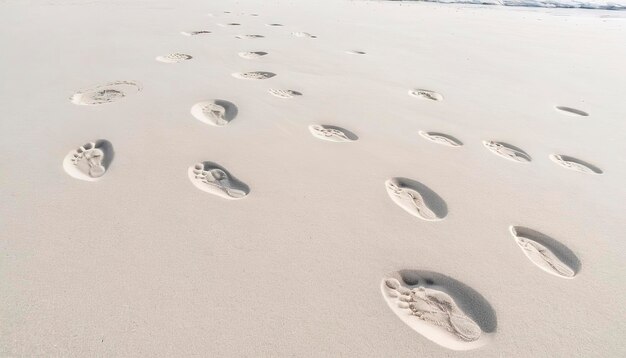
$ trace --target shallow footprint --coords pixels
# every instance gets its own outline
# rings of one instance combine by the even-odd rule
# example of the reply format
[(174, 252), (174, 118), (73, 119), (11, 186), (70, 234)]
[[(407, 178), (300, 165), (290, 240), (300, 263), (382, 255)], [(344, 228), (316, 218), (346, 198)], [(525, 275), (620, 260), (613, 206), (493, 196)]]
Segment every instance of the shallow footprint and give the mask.
[(503, 158), (513, 161), (521, 163), (527, 163), (532, 161), (531, 157), (521, 149), (506, 143), (493, 141), (483, 141), (483, 145), (489, 150), (493, 153)]
[(161, 56), (157, 56), (155, 59), (160, 62), (171, 64), (172, 63), (179, 63), (188, 60), (192, 59), (192, 56), (186, 54), (178, 53), (173, 53), (167, 55)]
[(354, 55), (364, 55), (367, 53), (363, 51), (353, 50), (348, 50), (350, 51), (346, 51), (346, 53)]
[(441, 101), (445, 98), (441, 94), (434, 91), (422, 89), (411, 89), (408, 93), (412, 96), (421, 99), (429, 100), (434, 101)]
[(385, 181), (385, 187), (389, 196), (397, 205), (410, 214), (423, 220), (428, 221), (439, 221), (444, 219), (447, 214), (447, 209), (444, 201), (434, 192), (419, 182), (403, 178), (393, 178)]
[(390, 308), (403, 322), (426, 338), (444, 347), (455, 350), (466, 350), (478, 348), (486, 344), (494, 331), (496, 324), (495, 313), (487, 301), (477, 292), (465, 285), (447, 276), (429, 271), (413, 270), (402, 270), (389, 274), (381, 283), (381, 289), (384, 298)]
[(353, 142), (359, 138), (353, 133), (343, 128), (335, 126), (314, 124), (309, 126), (309, 129), (312, 135), (317, 138), (328, 141), (337, 142)]
[(269, 23), (267, 24), (266, 25), (266, 26), (275, 27), (281, 27), (285, 25), (278, 23)]
[(248, 186), (235, 178), (224, 168), (212, 162), (202, 162), (188, 168), (188, 176), (192, 183), (200, 190), (231, 200), (241, 199), (248, 195), (249, 191)]
[(71, 176), (77, 179), (88, 181), (97, 181), (105, 174), (108, 169), (113, 158), (113, 151), (111, 143), (105, 140), (96, 140), (98, 141), (88, 143), (76, 149), (69, 152), (64, 159), (63, 164), (64, 170)]
[(238, 111), (236, 106), (232, 103), (224, 100), (208, 100), (194, 104), (191, 109), (191, 113), (194, 117), (202, 122), (215, 126), (221, 127), (226, 125), (236, 117)]
[(277, 75), (275, 74), (270, 72), (256, 71), (252, 71), (254, 72), (233, 73), (232, 76), (238, 79), (255, 80), (262, 80), (271, 78)]
[(238, 23), (218, 23), (217, 25), (222, 27), (233, 26), (239, 26), (242, 24)]
[(299, 38), (317, 38), (317, 36), (315, 36), (309, 33), (305, 32), (292, 32), (292, 35)]
[(574, 108), (563, 106), (556, 106), (555, 108), (560, 111), (567, 115), (574, 116), (581, 116), (586, 117), (590, 115), (586, 112)]
[(279, 98), (287, 99), (299, 96), (303, 95), (301, 94), (303, 93), (296, 91), (292, 90), (274, 89), (269, 89), (268, 92), (273, 95)]
[(570, 250), (560, 243), (553, 239), (543, 234), (528, 228), (516, 226), (511, 226), (510, 230), (516, 242), (528, 259), (538, 267), (551, 274), (562, 278), (571, 279), (575, 277), (576, 273), (580, 266), (578, 259)]
[(259, 51), (255, 51), (253, 52), (241, 52), (237, 54), (242, 58), (247, 59), (255, 59), (268, 55), (268, 53), (267, 52)]
[(263, 35), (249, 34), (245, 34), (243, 35), (236, 35), (235, 37), (239, 39), (253, 39), (264, 38), (264, 36)]
[(197, 31), (182, 31), (181, 34), (187, 36), (193, 36), (200, 35), (209, 34), (212, 32), (210, 31), (204, 30), (201, 30)]
[(549, 157), (552, 161), (561, 166), (567, 169), (589, 174), (593, 174), (598, 175), (603, 174), (603, 171), (599, 168), (591, 164), (586, 162), (579, 159), (564, 155), (551, 154)]
[(80, 91), (71, 96), (70, 100), (73, 104), (80, 105), (99, 105), (114, 102), (126, 97), (131, 94), (140, 91), (141, 87), (137, 82), (131, 81), (115, 81), (117, 82), (112, 82), (92, 88)]
[(431, 132), (419, 131), (419, 134), (424, 138), (434, 143), (435, 143), (452, 147), (459, 147), (463, 145), (459, 140), (449, 135), (441, 133), (435, 132)]

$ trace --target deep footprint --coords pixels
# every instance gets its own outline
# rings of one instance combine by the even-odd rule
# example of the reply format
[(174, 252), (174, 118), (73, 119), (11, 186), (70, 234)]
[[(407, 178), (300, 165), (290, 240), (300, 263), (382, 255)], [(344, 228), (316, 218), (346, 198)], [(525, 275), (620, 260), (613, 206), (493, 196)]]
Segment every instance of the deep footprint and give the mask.
[(116, 81), (88, 89), (77, 92), (69, 98), (73, 104), (80, 105), (99, 105), (114, 102), (122, 99), (132, 94), (141, 90), (141, 86), (137, 82), (131, 81)]
[(581, 116), (586, 117), (590, 115), (586, 112), (574, 108), (563, 106), (557, 106), (556, 109), (562, 112), (567, 115), (574, 116)]
[(250, 190), (247, 185), (238, 180), (222, 167), (212, 162), (202, 162), (188, 168), (188, 176), (191, 181), (198, 189), (218, 196), (223, 198), (232, 200), (241, 199), (247, 196)]
[(208, 100), (194, 104), (191, 109), (191, 114), (197, 119), (204, 123), (214, 126), (222, 127), (231, 122), (237, 115), (238, 109), (233, 103), (223, 100)]
[(516, 226), (511, 226), (510, 231), (521, 250), (530, 261), (542, 270), (558, 277), (569, 279), (574, 278), (580, 266), (580, 262), (573, 252), (557, 241), (541, 233), (524, 227)]
[(158, 56), (155, 58), (157, 61), (170, 64), (175, 63), (179, 63), (188, 60), (192, 59), (192, 56), (186, 54), (178, 53), (172, 53), (174, 54), (170, 54), (162, 56)]
[(524, 163), (528, 163), (532, 160), (530, 156), (525, 152), (521, 149), (506, 143), (493, 141), (483, 141), (483, 145), (490, 151), (495, 154), (501, 157), (515, 162)]
[(302, 93), (293, 90), (273, 89), (269, 89), (268, 92), (274, 96), (280, 98), (285, 99), (294, 98), (292, 97), (302, 96)]
[(449, 135), (437, 132), (431, 132), (419, 131), (419, 134), (424, 138), (434, 143), (435, 143), (451, 147), (459, 147), (463, 145), (461, 141)]
[(270, 72), (256, 71), (252, 71), (254, 72), (233, 73), (232, 76), (238, 79), (253, 80), (262, 80), (271, 78), (276, 76), (276, 74)]
[(96, 140), (98, 141), (88, 143), (76, 149), (69, 152), (64, 159), (63, 163), (63, 167), (67, 174), (77, 179), (88, 181), (97, 181), (101, 179), (107, 171), (113, 158), (113, 151), (111, 143), (105, 140)]
[(447, 208), (445, 202), (434, 192), (419, 182), (404, 178), (393, 178), (385, 181), (385, 187), (389, 196), (394, 203), (411, 215), (426, 221), (439, 221), (444, 219), (447, 214)]
[(495, 313), (489, 304), (482, 296), (472, 289), (453, 279), (438, 273), (416, 270), (403, 270), (389, 274), (381, 283), (381, 291), (386, 302), (392, 310), (403, 322), (426, 338), (444, 347), (455, 350), (468, 350), (480, 347), (487, 343), (496, 326)]
[(434, 91), (422, 89), (411, 89), (408, 93), (412, 96), (421, 99), (433, 101), (441, 101), (445, 98), (441, 94)]
[(343, 128), (335, 126), (314, 124), (309, 126), (309, 129), (312, 135), (317, 138), (320, 139), (333, 142), (352, 142), (357, 140), (358, 138), (355, 134)]
[(579, 159), (564, 155), (550, 154), (549, 158), (558, 165), (567, 169), (584, 173), (589, 174), (600, 175), (604, 172), (599, 168), (591, 164), (586, 162)]
[(255, 51), (253, 52), (241, 52), (237, 54), (242, 58), (247, 59), (255, 59), (268, 55), (268, 53), (267, 52), (259, 51)]

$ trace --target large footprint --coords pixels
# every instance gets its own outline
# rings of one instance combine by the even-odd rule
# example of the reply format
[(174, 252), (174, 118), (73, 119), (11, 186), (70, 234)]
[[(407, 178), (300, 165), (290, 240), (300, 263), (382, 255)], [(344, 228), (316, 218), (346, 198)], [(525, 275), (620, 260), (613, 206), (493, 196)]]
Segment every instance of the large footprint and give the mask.
[(200, 190), (231, 200), (241, 199), (247, 196), (250, 190), (247, 185), (234, 178), (226, 169), (212, 162), (200, 162), (188, 168), (188, 176), (191, 182)]
[(489, 150), (493, 153), (503, 158), (516, 162), (523, 163), (527, 163), (532, 161), (531, 157), (525, 152), (521, 149), (509, 144), (503, 142), (489, 141), (483, 141), (483, 145)]
[(439, 221), (444, 219), (447, 214), (447, 208), (445, 202), (435, 193), (422, 184), (418, 182), (404, 178), (393, 178), (385, 181), (385, 187), (389, 196), (397, 205), (410, 214), (423, 220), (430, 221)]
[(538, 267), (547, 272), (558, 277), (569, 279), (574, 278), (579, 267), (580, 263), (575, 255), (567, 247), (553, 239), (541, 233), (524, 227), (516, 226), (511, 226), (510, 230), (516, 242), (528, 259)]
[(564, 168), (588, 174), (593, 174), (598, 175), (603, 174), (603, 171), (599, 168), (587, 162), (583, 161), (579, 159), (564, 155), (553, 154), (548, 157), (555, 163)]
[(237, 108), (233, 103), (223, 100), (208, 100), (194, 104), (191, 109), (191, 114), (197, 119), (209, 125), (221, 127), (226, 125), (232, 121), (236, 117), (238, 112)]
[(140, 91), (141, 87), (136, 81), (115, 81), (88, 89), (79, 91), (70, 97), (70, 101), (74, 104), (79, 105), (99, 105), (114, 102), (122, 99), (133, 93)]
[(96, 140), (98, 141), (88, 143), (76, 149), (69, 152), (64, 159), (63, 163), (63, 167), (67, 174), (77, 179), (88, 181), (98, 181), (106, 173), (113, 158), (113, 152), (112, 145), (107, 140)]
[[(444, 347), (455, 350), (467, 350), (477, 348), (487, 343), (492, 332), (495, 328), (495, 314), (489, 304), (477, 293), (468, 287), (446, 276), (428, 271), (410, 270), (404, 270), (390, 274), (381, 284), (381, 289), (384, 298), (388, 305), (399, 318), (410, 327), (428, 339)], [(457, 299), (462, 300), (474, 316), (479, 312), (488, 314), (485, 321), (478, 321), (458, 305)]]

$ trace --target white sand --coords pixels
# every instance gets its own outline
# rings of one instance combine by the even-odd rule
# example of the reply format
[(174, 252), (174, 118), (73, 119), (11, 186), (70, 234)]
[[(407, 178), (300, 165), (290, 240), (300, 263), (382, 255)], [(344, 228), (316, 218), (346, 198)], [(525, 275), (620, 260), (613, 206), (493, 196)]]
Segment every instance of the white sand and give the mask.
[[(530, 9), (413, 3), (333, 0), (297, 1), (281, 0), (157, 1), (0, 0), (0, 146), (3, 155), (0, 164), (0, 356), (127, 357), (243, 356), (300, 357), (626, 357), (625, 297), (626, 105), (624, 98), (626, 46), (626, 13), (612, 11)], [(389, 272), (424, 270), (449, 277), (479, 293), (495, 313), (497, 324), (485, 346), (458, 353), (430, 340), (397, 317), (381, 293), (381, 284)], [(572, 280), (545, 272), (526, 256), (508, 229), (512, 226), (526, 227), (551, 237), (575, 254), (581, 265)], [(446, 202), (447, 214), (441, 221), (425, 221), (410, 215), (390, 199), (383, 183), (400, 176), (426, 185)], [(77, 180), (64, 172), (63, 158), (78, 146), (100, 139), (110, 141), (116, 156), (98, 181)], [(188, 168), (204, 161), (218, 163), (249, 187), (249, 195), (233, 201), (199, 190), (187, 177)], [(136, 81), (142, 90), (101, 105), (74, 105), (69, 99), (74, 93), (117, 81)], [(189, 111), (194, 104), (211, 99), (225, 100), (237, 106), (237, 115), (223, 128), (200, 122)], [(333, 143), (313, 137), (307, 127), (315, 123), (350, 129), (359, 139), (350, 143)], [(482, 141), (504, 142), (522, 149), (533, 161), (521, 164), (496, 156), (483, 146)], [(569, 169), (550, 160), (550, 155), (568, 156), (601, 169), (601, 176)], [(457, 148), (436, 145), (420, 136), (419, 131), (448, 134), (464, 144)], [(442, 284), (464, 313), (470, 315), (462, 288)], [(426, 89), (443, 95), (439, 102), (408, 95), (411, 89)], [(154, 59), (177, 52), (194, 58), (170, 65)], [(253, 72), (276, 74), (264, 80), (240, 80), (231, 74)], [(274, 97), (269, 89), (291, 90), (303, 94), (289, 99)], [(252, 60), (239, 57), (240, 52), (268, 52)], [(583, 111), (589, 116), (556, 110), (556, 105)]]

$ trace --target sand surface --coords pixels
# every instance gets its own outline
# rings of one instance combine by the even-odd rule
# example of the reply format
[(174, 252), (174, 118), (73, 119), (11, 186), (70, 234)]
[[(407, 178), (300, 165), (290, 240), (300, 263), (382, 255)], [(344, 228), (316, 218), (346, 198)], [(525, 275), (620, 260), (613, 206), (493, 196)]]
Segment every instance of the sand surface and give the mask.
[[(0, 356), (237, 357), (625, 357), (625, 299), (626, 105), (624, 98), (626, 51), (626, 14), (614, 11), (530, 9), (413, 3), (327, 0), (0, 1), (0, 201)], [(419, 333), (393, 311), (380, 283), (402, 269), (435, 272), (473, 289), (493, 314), (486, 344), (464, 352), (449, 349)], [(106, 168), (92, 167), (98, 181), (82, 180), (65, 172), (64, 163), (80, 146), (99, 140), (109, 141), (115, 154)], [(123, 97), (109, 91), (104, 96), (110, 103), (83, 106), (70, 101), (76, 93), (117, 81), (135, 81), (140, 87)], [(236, 106), (203, 121), (190, 113), (195, 103), (223, 100)], [(423, 220), (400, 206), (416, 192), (439, 220)], [(312, 135), (310, 125), (336, 126), (357, 140), (331, 141)], [(483, 141), (505, 143), (522, 150), (531, 161), (507, 158), (484, 145)], [(602, 170), (601, 174), (585, 172), (553, 161), (551, 154), (577, 158)], [(393, 200), (385, 182), (393, 178), (406, 178), (410, 187)], [(419, 132), (449, 135), (463, 144), (455, 147), (423, 136)], [(514, 238), (512, 227), (527, 227), (550, 238), (527, 233), (531, 242)], [(438, 101), (409, 94), (412, 89), (430, 90), (443, 96)], [(470, 317), (472, 302), (459, 295), (453, 299)], [(204, 169), (203, 180), (193, 176), (194, 164), (209, 162)], [(292, 90), (301, 94), (282, 99), (269, 90)], [(587, 117), (555, 109), (558, 105), (586, 112)], [(222, 190), (223, 197), (197, 187), (206, 184)], [(258, 73), (266, 79), (246, 79), (232, 74)], [(236, 179), (227, 183), (211, 164)], [(91, 152), (93, 161), (111, 151)], [(552, 256), (541, 254), (542, 247), (557, 251)], [(249, 52), (266, 52), (260, 56), (239, 56)]]

